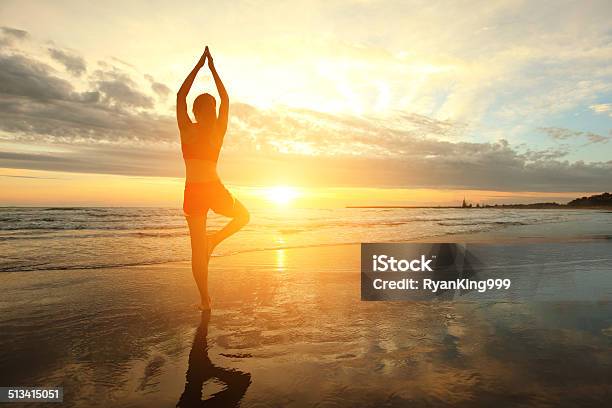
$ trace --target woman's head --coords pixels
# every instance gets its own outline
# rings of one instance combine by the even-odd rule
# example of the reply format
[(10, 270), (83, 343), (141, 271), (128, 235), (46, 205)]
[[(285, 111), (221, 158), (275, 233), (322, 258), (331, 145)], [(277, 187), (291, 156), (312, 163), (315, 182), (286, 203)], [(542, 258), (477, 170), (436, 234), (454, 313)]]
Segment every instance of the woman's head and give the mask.
[(194, 101), (193, 106), (193, 112), (197, 122), (207, 122), (216, 119), (216, 101), (214, 97), (207, 93), (199, 95)]

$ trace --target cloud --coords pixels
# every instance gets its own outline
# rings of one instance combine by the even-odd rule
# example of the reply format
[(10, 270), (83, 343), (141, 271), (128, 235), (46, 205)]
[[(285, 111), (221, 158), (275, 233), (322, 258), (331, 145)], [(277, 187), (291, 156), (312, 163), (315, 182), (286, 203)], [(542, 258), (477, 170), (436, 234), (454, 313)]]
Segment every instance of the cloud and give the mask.
[(595, 163), (571, 162), (562, 159), (568, 151), (556, 149), (517, 151), (508, 141), (486, 142), (456, 142), (441, 140), (435, 137), (437, 131), (460, 132), (448, 122), (438, 123), (412, 116), (409, 127), (404, 116), (381, 123), (374, 118), (327, 115), (302, 110), (262, 111), (247, 105), (232, 105), (231, 112), (233, 116), (223, 157), (236, 163), (226, 165), (227, 175), (236, 179), (240, 178), (248, 183), (282, 182), (284, 177), (307, 184), (343, 186), (454, 188), (462, 188), (518, 191), (574, 191), (590, 188), (594, 191), (609, 188), (609, 175), (612, 170), (612, 161)]
[(590, 132), (586, 132), (584, 136), (588, 139), (590, 143), (607, 143), (612, 137), (610, 136), (604, 136)]
[(182, 173), (182, 164), (176, 158), (181, 150), (156, 151), (152, 149), (144, 149), (136, 147), (99, 146), (93, 147), (83, 145), (60, 154), (40, 153), (36, 154), (28, 153), (4, 152), (0, 151), (0, 163), (7, 168), (83, 173), (150, 176), (161, 176), (180, 177)]
[(3, 34), (19, 39), (24, 39), (28, 38), (29, 35), (27, 31), (19, 29), (4, 26), (0, 28), (2, 29)]
[[(400, 117), (396, 123), (383, 126), (376, 119), (333, 115), (304, 110), (265, 111), (246, 104), (233, 104), (230, 109), (231, 121), (221, 161), (221, 174), (230, 182), (241, 184), (267, 184), (281, 181), (313, 186), (410, 187), (483, 189), (517, 191), (551, 191), (602, 190), (608, 188), (612, 162), (597, 163), (571, 162), (561, 160), (567, 152), (551, 150), (518, 152), (506, 141), (476, 143), (442, 141), (433, 137), (432, 129), (450, 127), (448, 123), (434, 124), (430, 121), (411, 117), (412, 131), (403, 130), (408, 119)], [(87, 138), (82, 135), (95, 117), (90, 111), (74, 112), (77, 117), (87, 117), (80, 126), (63, 114), (60, 133), (47, 129), (44, 142), (56, 147), (63, 147), (64, 152), (39, 154), (7, 152), (0, 153), (0, 163), (6, 167), (46, 170), (103, 173), (146, 176), (183, 176), (183, 170), (175, 125), (172, 117), (156, 118), (125, 113), (121, 120), (113, 120), (114, 111), (108, 111), (109, 119), (96, 122), (102, 131)], [(56, 113), (61, 115), (61, 105)]]
[(1, 31), (3, 35), (0, 39), (0, 45), (10, 45), (17, 41), (25, 40), (29, 38), (29, 34), (27, 31), (10, 27), (2, 26), (4, 27), (0, 27), (0, 31)]
[(167, 97), (170, 93), (171, 92), (170, 88), (163, 84), (158, 82), (154, 82), (151, 86), (153, 91), (159, 96), (163, 98)]
[(603, 113), (607, 113), (611, 118), (612, 116), (612, 103), (604, 103), (602, 104), (595, 104), (590, 106), (590, 109), (594, 112), (599, 114)]
[(4, 174), (0, 174), (0, 177), (13, 178), (35, 179), (50, 180), (56, 180), (60, 178), (52, 177), (46, 177), (32, 176), (16, 175)]
[(170, 88), (164, 84), (156, 81), (155, 80), (152, 75), (145, 75), (145, 77), (151, 84), (151, 88), (157, 95), (160, 99), (164, 99), (168, 97), (168, 96), (171, 92)]
[(94, 74), (96, 81), (97, 89), (102, 92), (107, 102), (116, 106), (143, 108), (154, 108), (154, 102), (153, 98), (141, 91), (133, 79), (125, 72), (116, 68), (111, 66), (110, 69), (104, 70), (105, 69), (96, 70)]
[(84, 59), (80, 56), (60, 49), (50, 48), (48, 51), (53, 59), (59, 62), (71, 73), (78, 77), (86, 72), (86, 64)]
[(154, 106), (152, 98), (136, 89), (127, 81), (119, 79), (107, 80), (98, 81), (97, 85), (99, 90), (107, 97), (109, 101), (118, 105), (123, 105), (136, 107), (151, 108)]
[(72, 85), (67, 81), (51, 75), (52, 68), (45, 64), (21, 55), (14, 55), (0, 54), (0, 93), (3, 95), (9, 95), (22, 96), (36, 100), (42, 100), (57, 99), (61, 100), (69, 99), (72, 89)]
[(152, 110), (138, 111), (134, 108), (153, 108), (153, 98), (135, 89), (136, 85), (127, 75), (112, 71), (98, 71), (92, 82), (95, 88), (79, 92), (75, 90), (72, 82), (58, 77), (50, 66), (32, 58), (16, 54), (0, 54), (0, 130), (4, 131), (4, 139), (29, 143), (89, 143), (93, 144), (124, 143), (151, 141), (161, 142), (161, 135), (171, 135), (175, 128), (174, 121), (168, 117), (161, 117)]
[(564, 140), (580, 138), (585, 138), (591, 143), (607, 143), (612, 137), (610, 136), (603, 136), (592, 132), (588, 132), (578, 131), (562, 128), (554, 127), (544, 127), (539, 129), (545, 133), (553, 139), (558, 140)]
[[(241, 184), (270, 184), (283, 181), (297, 184), (326, 186), (461, 188), (518, 191), (593, 191), (609, 189), (612, 162), (567, 161), (568, 151), (555, 146), (541, 149), (520, 148), (505, 139), (470, 141), (465, 134), (470, 125), (465, 121), (442, 119), (405, 110), (386, 110), (384, 117), (373, 114), (324, 113), (310, 109), (282, 106), (266, 109), (243, 103), (233, 103), (230, 108), (230, 124), (220, 164), (221, 174), (230, 182)], [(0, 52), (0, 140), (25, 148), (0, 152), (0, 166), (10, 168), (148, 176), (183, 176), (183, 167), (175, 118), (157, 105), (171, 91), (167, 86), (125, 64), (115, 67), (113, 59), (100, 62), (96, 70), (78, 69), (55, 70), (45, 47), (43, 54), (27, 54), (17, 49)], [(609, 137), (593, 133), (550, 127), (540, 129), (554, 140), (586, 139), (590, 143), (605, 143)]]

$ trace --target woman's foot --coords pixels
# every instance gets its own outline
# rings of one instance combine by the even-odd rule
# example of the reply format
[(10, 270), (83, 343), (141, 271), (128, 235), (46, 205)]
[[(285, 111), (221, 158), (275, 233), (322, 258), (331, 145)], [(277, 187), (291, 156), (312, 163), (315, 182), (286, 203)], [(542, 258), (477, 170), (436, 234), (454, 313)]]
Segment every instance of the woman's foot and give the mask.
[(205, 311), (211, 311), (210, 304), (195, 303), (191, 305), (192, 309), (195, 310), (202, 312)]
[(212, 302), (210, 296), (208, 296), (208, 301), (206, 302), (202, 302), (198, 307), (199, 310), (204, 312), (205, 311), (210, 311), (212, 306)]
[(212, 301), (210, 296), (208, 296), (207, 301), (201, 301), (201, 303), (197, 304), (192, 304), (192, 307), (200, 311), (211, 311)]

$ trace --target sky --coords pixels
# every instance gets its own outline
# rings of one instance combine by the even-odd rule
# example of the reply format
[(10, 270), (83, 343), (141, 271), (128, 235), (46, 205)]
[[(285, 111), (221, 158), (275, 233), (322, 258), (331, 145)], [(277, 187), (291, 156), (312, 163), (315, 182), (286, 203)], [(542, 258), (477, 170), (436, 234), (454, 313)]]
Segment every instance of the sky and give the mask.
[[(208, 44), (230, 95), (230, 122), (219, 164), (219, 175), (243, 201), (265, 205), (267, 191), (277, 185), (292, 188), (297, 202), (306, 206), (456, 204), (464, 197), (479, 203), (566, 201), (579, 195), (612, 190), (612, 4), (608, 1), (289, 1), (285, 2), (245, 1), (213, 2), (118, 1), (100, 2), (0, 1), (0, 205), (181, 205), (184, 172), (174, 115), (176, 91)], [(204, 67), (190, 93), (190, 102), (202, 91), (216, 94), (210, 74)]]

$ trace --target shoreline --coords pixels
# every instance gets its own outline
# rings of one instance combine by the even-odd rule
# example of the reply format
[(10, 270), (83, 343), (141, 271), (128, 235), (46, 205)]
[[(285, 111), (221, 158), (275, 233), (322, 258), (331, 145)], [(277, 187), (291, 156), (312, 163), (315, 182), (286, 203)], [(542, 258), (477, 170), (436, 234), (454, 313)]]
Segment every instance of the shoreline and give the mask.
[[(381, 243), (485, 243), (489, 242), (496, 243), (566, 242), (577, 242), (604, 239), (612, 239), (612, 233), (602, 225), (586, 222), (583, 219), (557, 222), (547, 222), (534, 224), (501, 226), (490, 230), (464, 233), (450, 233), (397, 241), (392, 240), (386, 241), (375, 241)], [(260, 253), (273, 253), (277, 251), (305, 251), (329, 248), (360, 247), (361, 242), (349, 242), (312, 245), (294, 246), (267, 248), (256, 248), (225, 254), (213, 255), (213, 260), (230, 259), (234, 257), (255, 256)], [(120, 268), (142, 268), (162, 266), (189, 266), (190, 260), (185, 260), (151, 263), (143, 263), (126, 265), (60, 268), (7, 271), (0, 272), (0, 276), (4, 274), (19, 273), (76, 271), (78, 270), (87, 271)]]

